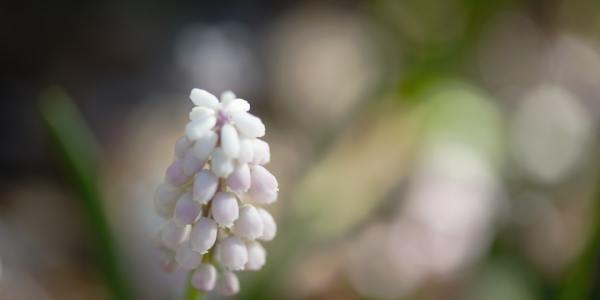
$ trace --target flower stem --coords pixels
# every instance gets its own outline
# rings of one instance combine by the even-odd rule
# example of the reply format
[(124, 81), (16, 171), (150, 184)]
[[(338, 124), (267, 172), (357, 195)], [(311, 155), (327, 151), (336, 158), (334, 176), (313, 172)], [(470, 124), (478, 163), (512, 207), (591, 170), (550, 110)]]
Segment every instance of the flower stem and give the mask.
[(205, 294), (192, 286), (191, 284), (191, 280), (192, 272), (190, 272), (187, 282), (184, 296), (183, 300), (204, 300), (205, 298)]

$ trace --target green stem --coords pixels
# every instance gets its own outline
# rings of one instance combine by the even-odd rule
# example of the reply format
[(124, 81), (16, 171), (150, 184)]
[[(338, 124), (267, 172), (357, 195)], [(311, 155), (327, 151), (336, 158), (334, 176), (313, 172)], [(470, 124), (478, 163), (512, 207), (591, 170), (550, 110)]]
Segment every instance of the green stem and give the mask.
[(183, 300), (204, 300), (205, 298), (205, 294), (192, 286), (191, 283), (191, 278), (192, 274), (190, 271), (187, 282), (184, 296)]

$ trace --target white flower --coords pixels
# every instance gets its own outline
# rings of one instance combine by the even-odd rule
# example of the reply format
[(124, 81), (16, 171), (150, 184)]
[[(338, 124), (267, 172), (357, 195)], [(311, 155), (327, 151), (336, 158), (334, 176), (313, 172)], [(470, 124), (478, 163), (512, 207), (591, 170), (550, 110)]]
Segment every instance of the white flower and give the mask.
[(203, 90), (193, 88), (190, 97), (195, 106), (189, 114), (190, 121), (186, 126), (184, 135), (176, 143), (174, 149), (174, 160), (165, 173), (165, 181), (156, 190), (154, 202), (156, 213), (167, 221), (159, 232), (159, 246), (162, 252), (160, 263), (163, 270), (171, 272), (178, 268), (192, 272), (190, 280), (193, 287), (207, 292), (216, 289), (217, 293), (229, 296), (239, 292), (239, 280), (233, 272), (245, 269), (255, 271), (261, 269), (266, 260), (266, 249), (256, 240), (269, 241), (275, 237), (277, 229), (274, 219), (265, 209), (248, 204), (240, 205), (240, 199), (252, 199), (254, 204), (269, 204), (277, 199), (278, 185), (276, 178), (262, 166), (270, 161), (270, 151), (268, 143), (257, 138), (264, 136), (265, 128), (260, 119), (248, 113), (250, 106), (248, 102), (238, 98), (231, 92), (224, 92), (220, 99)]
[(200, 216), (201, 211), (202, 207), (198, 202), (193, 201), (191, 192), (187, 192), (180, 197), (176, 204), (174, 212), (173, 219), (178, 225), (182, 226), (194, 223)]
[(216, 258), (220, 263), (223, 267), (229, 270), (243, 270), (244, 266), (248, 261), (248, 252), (246, 246), (242, 240), (238, 237), (234, 236), (231, 236), (226, 238), (219, 242), (217, 247)]
[(188, 243), (186, 243), (179, 247), (176, 252), (175, 258), (180, 267), (185, 270), (192, 270), (200, 266), (202, 258), (202, 254), (197, 252), (192, 249)]
[(240, 237), (251, 239), (255, 239), (261, 237), (263, 234), (263, 222), (261, 217), (256, 208), (251, 205), (247, 204), (241, 208), (239, 213), (239, 217), (236, 221), (232, 229), (234, 234)]
[(266, 210), (262, 208), (258, 208), (257, 210), (261, 218), (263, 225), (263, 233), (261, 237), (258, 239), (265, 241), (271, 241), (276, 236), (277, 230), (277, 226), (272, 216)]
[(234, 194), (227, 192), (220, 192), (215, 195), (212, 201), (212, 206), (211, 210), (214, 220), (220, 225), (224, 227), (228, 227), (232, 226), (234, 221), (238, 219), (239, 213), (239, 209), (238, 205), (237, 200)]
[(191, 231), (190, 236), (190, 244), (192, 249), (197, 252), (201, 253), (205, 253), (212, 248), (215, 243), (217, 237), (217, 233), (218, 229), (217, 224), (214, 220), (205, 217), (201, 217), (194, 225)]
[(224, 296), (230, 296), (234, 295), (238, 293), (240, 288), (239, 280), (236, 275), (232, 272), (225, 271), (220, 275), (218, 279), (216, 288), (218, 293)]
[(195, 105), (190, 115), (191, 122), (186, 126), (186, 136), (190, 141), (194, 141), (215, 128), (221, 129), (221, 141), (224, 152), (231, 158), (237, 158), (240, 150), (240, 137), (251, 138), (262, 137), (265, 133), (265, 129), (264, 125), (260, 119), (248, 113), (250, 106), (248, 102), (242, 99), (236, 98), (234, 94), (230, 92), (226, 92), (222, 96), (221, 102), (213, 95), (201, 89), (193, 89), (189, 97)]
[(211, 172), (207, 170), (202, 170), (196, 174), (194, 181), (193, 190), (193, 199), (198, 202), (202, 204), (207, 204), (210, 200), (215, 194), (218, 188), (218, 178)]
[(245, 266), (245, 270), (256, 271), (261, 269), (266, 262), (266, 251), (263, 246), (259, 243), (255, 241), (252, 241), (247, 244), (248, 257), (248, 261)]
[(217, 276), (217, 270), (212, 264), (202, 263), (194, 272), (191, 279), (191, 284), (197, 289), (207, 292), (213, 290), (216, 284)]

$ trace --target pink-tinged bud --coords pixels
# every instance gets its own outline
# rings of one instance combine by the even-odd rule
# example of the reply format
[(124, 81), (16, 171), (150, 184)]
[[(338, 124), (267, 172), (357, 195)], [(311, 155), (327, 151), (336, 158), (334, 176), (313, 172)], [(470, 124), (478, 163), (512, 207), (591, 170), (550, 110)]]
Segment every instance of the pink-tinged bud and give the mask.
[(225, 154), (231, 158), (237, 158), (240, 148), (239, 139), (238, 134), (235, 128), (230, 124), (224, 124), (221, 129), (221, 146)]
[(193, 201), (191, 192), (187, 192), (179, 198), (176, 205), (173, 219), (178, 225), (182, 226), (194, 223), (200, 216), (202, 208), (201, 204), (195, 201)]
[(219, 177), (224, 178), (228, 177), (233, 171), (235, 166), (234, 167), (234, 162), (232, 158), (225, 154), (222, 148), (218, 147), (212, 152), (212, 157), (211, 168), (215, 175)]
[(186, 183), (191, 177), (184, 174), (184, 164), (183, 160), (176, 159), (171, 165), (167, 168), (165, 176), (166, 182), (167, 182), (175, 186), (180, 186)]
[(183, 171), (186, 176), (192, 176), (203, 168), (205, 161), (198, 160), (198, 159), (195, 155), (193, 149), (189, 149), (185, 155), (183, 161)]
[(261, 218), (263, 225), (263, 232), (262, 236), (257, 239), (259, 239), (265, 241), (269, 241), (273, 240), (276, 235), (277, 231), (277, 226), (274, 220), (274, 219), (269, 212), (262, 208), (258, 208), (257, 210)]
[(213, 198), (217, 190), (218, 186), (218, 178), (211, 172), (207, 170), (203, 170), (198, 173), (195, 178), (193, 186), (193, 199), (198, 202), (202, 204), (206, 204)]
[(175, 147), (175, 157), (180, 158), (178, 159), (183, 159), (186, 153), (191, 147), (192, 144), (190, 142), (185, 136), (183, 136), (176, 142)]
[(186, 243), (180, 246), (176, 251), (175, 258), (180, 267), (184, 270), (192, 270), (200, 266), (202, 259), (202, 254), (194, 251), (191, 249), (190, 245)]
[(256, 208), (251, 205), (246, 204), (240, 208), (239, 217), (236, 221), (232, 230), (234, 234), (240, 237), (251, 239), (255, 239), (263, 235), (263, 223), (261, 217)]
[(191, 283), (193, 287), (199, 290), (207, 292), (211, 291), (215, 288), (217, 277), (217, 270), (212, 264), (202, 263), (194, 272), (191, 279)]
[(206, 161), (209, 157), (212, 152), (215, 148), (218, 140), (218, 135), (212, 130), (207, 132), (202, 136), (197, 139), (192, 149), (196, 157), (200, 161)]
[(170, 273), (174, 272), (177, 268), (177, 264), (173, 255), (173, 253), (165, 251), (165, 252), (161, 254), (160, 261), (160, 266), (162, 271), (165, 272)]
[(237, 200), (234, 194), (227, 192), (218, 192), (215, 196), (212, 201), (212, 206), (211, 211), (214, 219), (219, 225), (224, 227), (228, 227), (232, 226), (234, 221), (238, 219), (239, 213), (239, 209)]
[(266, 251), (263, 246), (259, 243), (255, 241), (252, 241), (247, 244), (248, 257), (248, 261), (245, 266), (245, 270), (256, 271), (261, 269), (266, 262)]
[(249, 166), (246, 164), (242, 164), (237, 166), (233, 172), (229, 176), (227, 179), (227, 184), (232, 191), (239, 193), (246, 192), (250, 187), (251, 179)]
[(216, 251), (216, 258), (219, 263), (225, 268), (229, 270), (243, 270), (244, 267), (248, 260), (248, 252), (246, 246), (242, 240), (238, 237), (234, 236), (231, 236), (226, 238), (219, 242)]
[(240, 286), (239, 280), (236, 275), (232, 272), (224, 271), (226, 272), (221, 273), (218, 279), (216, 289), (218, 294), (225, 296), (233, 296), (239, 292)]
[(238, 161), (241, 163), (247, 163), (252, 161), (254, 156), (253, 151), (254, 144), (252, 139), (240, 138), (240, 149), (238, 157)]
[(251, 168), (251, 186), (248, 192), (255, 202), (263, 204), (269, 204), (273, 202), (277, 199), (278, 189), (278, 184), (276, 178), (267, 170), (263, 167), (258, 165)]
[(258, 139), (254, 139), (253, 141), (252, 139), (253, 153), (252, 164), (262, 165), (266, 164), (271, 161), (270, 160), (270, 149), (269, 145), (265, 141)]
[(201, 217), (193, 226), (192, 230), (190, 234), (190, 244), (192, 249), (197, 252), (202, 253), (206, 253), (215, 243), (217, 236), (218, 229), (217, 224), (214, 220), (205, 217)]
[(162, 183), (157, 189), (155, 193), (154, 203), (156, 212), (163, 218), (172, 218), (175, 206), (175, 205), (182, 192), (179, 188), (173, 186), (167, 183)]
[(160, 233), (161, 240), (163, 245), (167, 248), (171, 249), (175, 249), (184, 242), (188, 239), (189, 235), (190, 227), (188, 226), (181, 226), (177, 225), (174, 221), (170, 221), (165, 224)]

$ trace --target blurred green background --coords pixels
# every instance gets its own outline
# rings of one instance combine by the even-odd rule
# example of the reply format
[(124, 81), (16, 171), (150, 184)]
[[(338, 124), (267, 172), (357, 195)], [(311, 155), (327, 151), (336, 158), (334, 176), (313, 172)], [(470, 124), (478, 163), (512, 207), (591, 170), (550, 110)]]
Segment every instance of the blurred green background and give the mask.
[(24, 0), (0, 4), (0, 123), (0, 299), (182, 299), (186, 274), (162, 274), (154, 238), (161, 220), (153, 211), (153, 194), (173, 156), (173, 145), (182, 133), (191, 104), (187, 94), (195, 86), (217, 94), (230, 89), (253, 105), (253, 113), (264, 120), (273, 158), (268, 168), (280, 179), (280, 200), (269, 208), (280, 226), (276, 240), (268, 244), (267, 266), (259, 272), (243, 273), (239, 299), (448, 299), (467, 300), (600, 299), (600, 158), (598, 122), (600, 115), (600, 2), (592, 0), (513, 1), (509, 0), (245, 1), (42, 1)]

